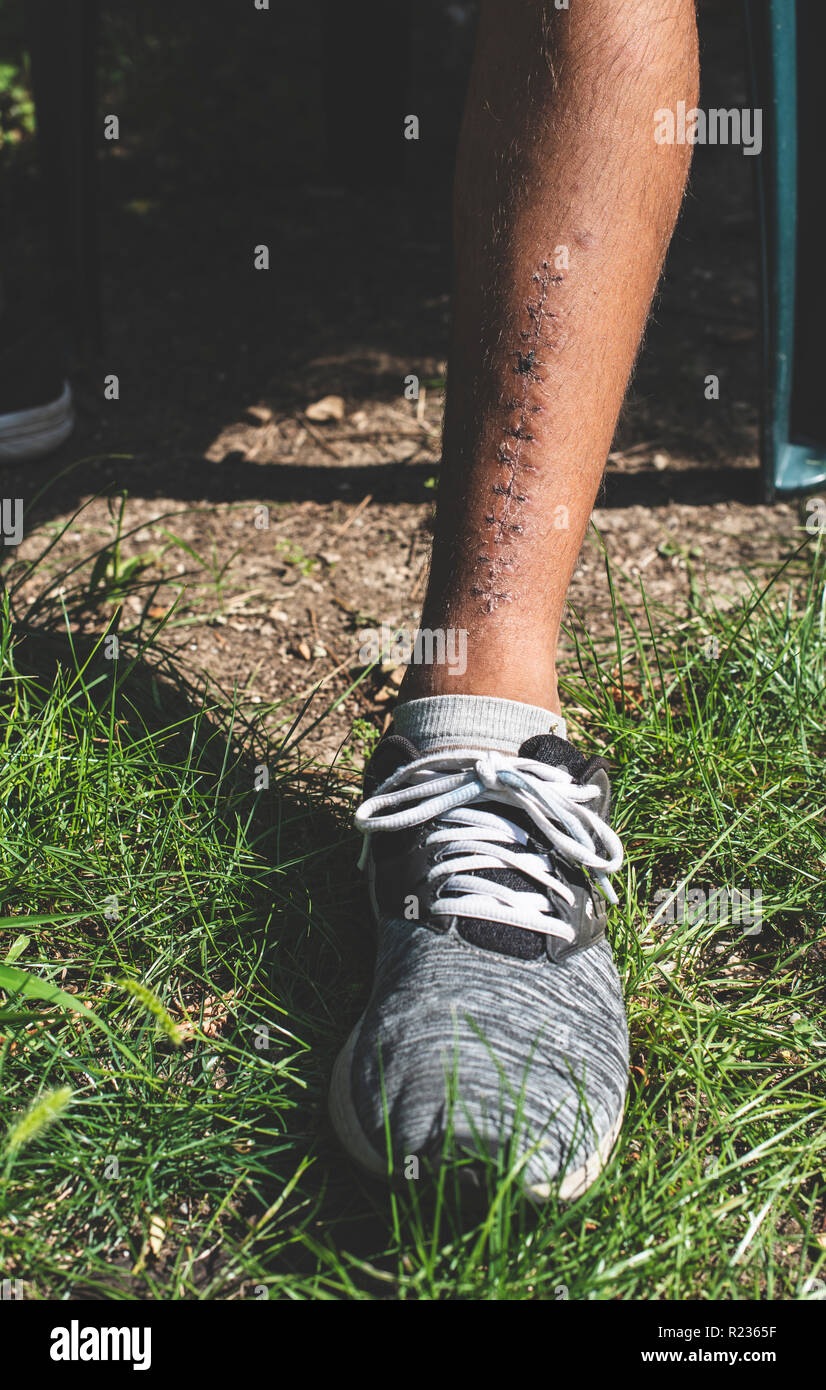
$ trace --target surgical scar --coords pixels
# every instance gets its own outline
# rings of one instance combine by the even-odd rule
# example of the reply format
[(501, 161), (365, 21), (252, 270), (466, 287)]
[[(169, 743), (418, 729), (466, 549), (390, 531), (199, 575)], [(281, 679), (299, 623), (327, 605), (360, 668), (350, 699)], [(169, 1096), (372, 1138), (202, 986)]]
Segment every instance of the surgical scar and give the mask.
[(532, 292), (526, 304), (528, 327), (520, 330), (519, 339), (522, 346), (513, 353), (513, 370), (517, 387), (502, 400), (502, 408), (509, 418), (502, 431), (504, 437), (496, 452), (496, 460), (502, 473), (500, 479), (492, 485), (493, 506), (484, 519), (490, 533), (489, 542), (477, 557), (478, 579), (472, 590), (472, 595), (480, 600), (483, 611), (492, 612), (501, 604), (514, 601), (507, 586), (508, 573), (514, 568), (514, 558), (508, 552), (511, 542), (524, 531), (520, 513), (529, 496), (524, 485), (524, 476), (536, 472), (536, 465), (530, 461), (529, 451), (537, 439), (530, 429), (531, 417), (540, 414), (543, 407), (529, 400), (532, 385), (544, 383), (542, 369), (545, 364), (537, 358), (542, 346), (543, 328), (558, 316), (550, 311), (547, 301), (551, 288), (562, 281), (562, 275), (552, 275), (547, 262), (543, 261), (541, 267), (532, 277)]

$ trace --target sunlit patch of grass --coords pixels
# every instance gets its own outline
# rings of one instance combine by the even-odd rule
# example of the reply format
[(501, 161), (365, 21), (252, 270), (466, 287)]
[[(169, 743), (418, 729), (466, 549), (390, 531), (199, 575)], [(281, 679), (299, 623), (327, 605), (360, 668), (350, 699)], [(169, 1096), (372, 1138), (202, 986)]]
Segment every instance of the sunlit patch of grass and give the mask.
[[(583, 636), (565, 698), (579, 718), (578, 741), (609, 756), (615, 767), (615, 821), (628, 849), (620, 900), (610, 930), (628, 996), (633, 1055), (627, 1116), (614, 1161), (580, 1202), (535, 1209), (521, 1198), (507, 1155), (490, 1163), (486, 1187), (469, 1207), (451, 1165), (383, 1191), (364, 1186), (332, 1139), (324, 1108), (329, 1069), (370, 985), (370, 947), (356, 878), (345, 769), (320, 775), (243, 723), (232, 703), (175, 683), (174, 667), (154, 672), (140, 631), (107, 660), (102, 641), (82, 646), (35, 604), (22, 623), (8, 606), (0, 646), (0, 962), (0, 1144), (0, 1269), (34, 1296), (186, 1298), (269, 1297), (353, 1299), (678, 1299), (815, 1297), (824, 1266), (824, 953), (826, 654), (824, 565), (816, 555), (788, 589), (788, 570), (729, 610), (638, 631), (619, 611), (613, 648), (598, 652)], [(656, 913), (678, 890), (748, 887), (762, 891), (761, 929), (751, 936), (730, 919)]]

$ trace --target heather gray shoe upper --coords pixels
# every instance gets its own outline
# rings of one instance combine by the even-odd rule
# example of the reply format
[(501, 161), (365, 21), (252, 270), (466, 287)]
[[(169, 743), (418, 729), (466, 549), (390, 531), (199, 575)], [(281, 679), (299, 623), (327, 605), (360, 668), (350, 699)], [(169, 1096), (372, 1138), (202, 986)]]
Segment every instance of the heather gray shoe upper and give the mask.
[(494, 1153), (515, 1134), (526, 1186), (542, 1191), (567, 1174), (571, 1196), (595, 1176), (594, 1156), (609, 1149), (621, 1119), (628, 1068), (627, 1032), (620, 984), (604, 934), (609, 873), (620, 867), (622, 848), (607, 823), (611, 787), (601, 761), (587, 761), (569, 742), (550, 733), (529, 738), (515, 756), (466, 749), (422, 756), (409, 740), (392, 734), (380, 742), (367, 773), (364, 802), (355, 819), (365, 834), (365, 861), (377, 931), (376, 975), (369, 1003), (346, 1052), (347, 1075), (333, 1084), (346, 1087), (350, 1117), (336, 1125), (348, 1147), (364, 1160), (365, 1144), (386, 1164), (385, 1105), (396, 1162), (412, 1155), (440, 1156), (448, 1130), (459, 1148)]

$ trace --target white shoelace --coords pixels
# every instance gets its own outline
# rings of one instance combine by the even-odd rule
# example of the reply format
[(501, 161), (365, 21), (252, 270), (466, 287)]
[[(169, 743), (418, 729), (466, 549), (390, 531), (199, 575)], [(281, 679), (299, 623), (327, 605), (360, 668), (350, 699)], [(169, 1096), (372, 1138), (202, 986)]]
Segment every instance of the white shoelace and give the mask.
[[(399, 831), (434, 821), (435, 827), (424, 843), (443, 847), (427, 877), (429, 882), (444, 880), (431, 909), (434, 915), (481, 918), (573, 941), (575, 930), (551, 911), (548, 897), (551, 893), (571, 906), (576, 899), (570, 887), (552, 874), (548, 857), (524, 849), (529, 840), (524, 830), (503, 816), (471, 807), (473, 800), (497, 801), (526, 813), (564, 861), (587, 869), (605, 898), (613, 904), (618, 900), (607, 878), (622, 865), (622, 843), (609, 825), (586, 804), (600, 797), (597, 786), (575, 784), (567, 770), (526, 758), (463, 749), (424, 756), (401, 768), (384, 783), (380, 793), (363, 801), (354, 819), (364, 836), (360, 867), (365, 865), (371, 835), (384, 831)], [(481, 869), (515, 869), (541, 886), (536, 889), (520, 891), (474, 876)]]

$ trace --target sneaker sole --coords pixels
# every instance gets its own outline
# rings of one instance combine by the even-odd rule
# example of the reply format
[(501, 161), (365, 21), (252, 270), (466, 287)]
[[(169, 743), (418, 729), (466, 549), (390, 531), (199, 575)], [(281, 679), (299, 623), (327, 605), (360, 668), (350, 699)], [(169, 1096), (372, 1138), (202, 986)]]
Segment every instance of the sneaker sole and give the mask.
[(60, 397), (47, 404), (16, 412), (0, 415), (0, 465), (36, 459), (57, 449), (70, 435), (74, 427), (75, 417), (70, 386), (67, 382)]
[[(331, 1122), (340, 1142), (353, 1161), (370, 1176), (388, 1180), (386, 1160), (374, 1149), (364, 1132), (353, 1104), (350, 1081), (353, 1056), (363, 1021), (363, 1015), (356, 1024), (334, 1063), (328, 1098), (328, 1110)], [(561, 1201), (571, 1201), (581, 1196), (591, 1185), (606, 1166), (621, 1129), (623, 1116), (621, 1111), (615, 1122), (583, 1164), (571, 1173), (566, 1173), (561, 1183), (525, 1184), (524, 1191), (535, 1201), (544, 1202), (556, 1194)]]

